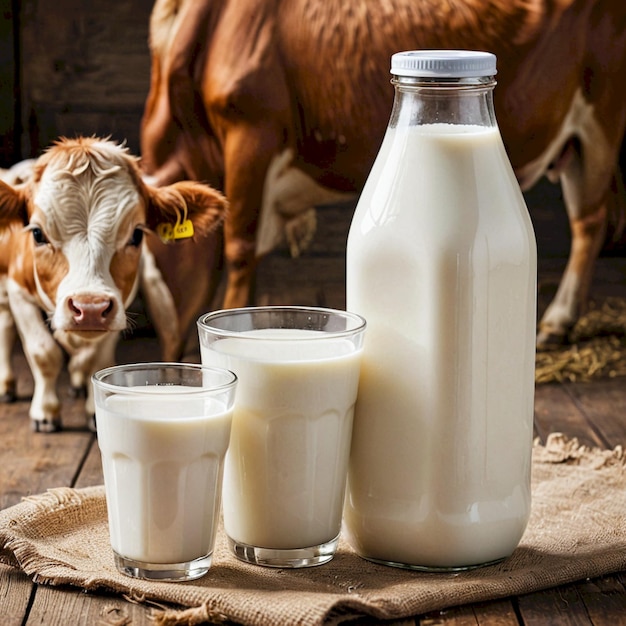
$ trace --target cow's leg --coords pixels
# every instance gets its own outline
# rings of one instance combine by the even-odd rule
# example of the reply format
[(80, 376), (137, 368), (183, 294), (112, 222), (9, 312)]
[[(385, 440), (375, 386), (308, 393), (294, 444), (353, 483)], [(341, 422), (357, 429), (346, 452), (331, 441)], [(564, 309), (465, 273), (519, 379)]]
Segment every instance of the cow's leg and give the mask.
[(9, 282), (8, 286), (9, 298), (14, 319), (33, 378), (34, 384), (34, 390), (29, 412), (33, 429), (38, 432), (52, 432), (57, 430), (61, 427), (60, 404), (56, 388), (58, 378), (64, 359), (63, 351), (53, 338), (42, 318), (41, 309), (25, 298), (18, 287)]
[(586, 309), (595, 264), (605, 236), (607, 214), (605, 205), (601, 205), (594, 214), (571, 221), (572, 239), (570, 256), (555, 297), (546, 310), (540, 322), (537, 344), (540, 349), (567, 343), (570, 333), (580, 316)]
[(256, 252), (256, 237), (259, 224), (264, 185), (269, 164), (273, 155), (279, 151), (278, 141), (281, 137), (281, 132), (269, 124), (263, 127), (259, 125), (252, 127), (244, 123), (230, 131), (225, 146), (225, 194), (230, 203), (230, 210), (224, 226), (224, 250), (227, 272), (227, 280), (224, 301), (224, 308), (244, 307), (251, 303), (257, 259)]
[(227, 281), (223, 307), (230, 308), (244, 307), (251, 304), (256, 268), (255, 239), (246, 233), (242, 234), (234, 233), (230, 236), (225, 233), (225, 255), (227, 263)]
[(93, 385), (91, 382), (91, 376), (97, 371), (106, 367), (114, 366), (115, 362), (115, 353), (120, 333), (118, 332), (109, 332), (98, 345), (94, 345), (95, 353), (95, 358), (91, 363), (89, 369), (89, 379), (87, 385), (87, 391), (85, 405), (85, 409), (87, 424), (90, 430), (96, 432), (95, 413), (95, 403), (93, 389)]
[(16, 333), (14, 321), (10, 308), (6, 286), (6, 279), (4, 276), (0, 281), (0, 402), (11, 402), (15, 400), (16, 392), (16, 383), (12, 363), (12, 351), (16, 337)]
[(140, 289), (144, 299), (152, 322), (155, 328), (160, 344), (163, 361), (174, 361), (180, 359), (183, 347), (184, 339), (180, 330), (178, 316), (175, 303), (172, 295), (161, 272), (158, 267), (153, 253), (145, 246), (142, 253), (142, 262), (140, 278)]
[(83, 394), (85, 398), (85, 412), (87, 425), (90, 430), (95, 431), (95, 405), (91, 377), (97, 371), (115, 364), (115, 352), (120, 332), (110, 331), (100, 341), (88, 342), (74, 339), (65, 333), (57, 333), (56, 338), (70, 354), (68, 368), (71, 388), (76, 397)]
[(120, 333), (116, 331), (110, 331), (99, 341), (89, 342), (75, 339), (66, 333), (57, 333), (56, 338), (70, 354), (68, 366), (71, 387), (77, 396), (84, 395), (85, 399), (85, 413), (89, 429), (95, 431), (95, 407), (91, 377), (97, 371), (115, 364), (115, 352)]
[[(571, 231), (571, 245), (569, 258), (557, 292), (541, 319), (537, 339), (537, 345), (540, 349), (563, 344), (568, 341), (571, 330), (586, 309), (596, 261), (606, 236), (608, 219), (607, 200), (607, 190), (602, 195), (602, 200), (595, 203), (585, 203), (585, 178), (580, 169), (576, 170), (569, 167), (561, 177), (565, 203), (567, 208)], [(571, 164), (575, 168), (580, 164), (576, 160)], [(620, 176), (618, 171), (614, 176)]]
[(69, 356), (68, 364), (69, 382), (70, 387), (69, 393), (72, 398), (86, 397), (90, 364), (95, 357), (93, 353), (94, 349), (90, 343), (87, 343), (83, 340), (65, 332), (58, 331), (53, 333), (54, 339), (62, 346)]

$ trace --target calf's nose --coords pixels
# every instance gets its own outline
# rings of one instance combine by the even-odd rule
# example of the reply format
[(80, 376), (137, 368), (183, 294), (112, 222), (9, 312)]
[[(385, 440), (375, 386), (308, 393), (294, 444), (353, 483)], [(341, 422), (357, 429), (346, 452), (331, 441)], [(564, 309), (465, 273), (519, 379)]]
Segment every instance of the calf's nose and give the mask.
[(108, 319), (114, 308), (114, 304), (112, 299), (107, 297), (86, 295), (81, 297), (76, 296), (68, 299), (68, 306), (71, 312), (74, 324), (81, 330), (107, 330), (108, 326)]

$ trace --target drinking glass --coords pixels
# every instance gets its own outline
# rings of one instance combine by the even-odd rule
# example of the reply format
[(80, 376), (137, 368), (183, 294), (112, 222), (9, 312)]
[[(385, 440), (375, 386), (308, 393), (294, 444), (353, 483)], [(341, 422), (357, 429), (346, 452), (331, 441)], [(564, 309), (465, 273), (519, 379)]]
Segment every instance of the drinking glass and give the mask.
[(233, 553), (242, 560), (266, 566), (295, 568), (323, 564), (334, 557), (340, 532), (354, 409), (357, 394), (365, 319), (349, 312), (313, 307), (249, 307), (213, 312), (199, 317), (198, 326), (202, 363), (235, 371), (239, 380), (229, 451), (226, 456), (223, 492), (224, 527)]
[(178, 581), (195, 579), (206, 574), (211, 565), (220, 507), (224, 460), (229, 442), (237, 378), (231, 371), (194, 364), (172, 363), (147, 363), (122, 365), (101, 370), (93, 376), (97, 432), (103, 466), (111, 544), (117, 569), (127, 575), (145, 579)]

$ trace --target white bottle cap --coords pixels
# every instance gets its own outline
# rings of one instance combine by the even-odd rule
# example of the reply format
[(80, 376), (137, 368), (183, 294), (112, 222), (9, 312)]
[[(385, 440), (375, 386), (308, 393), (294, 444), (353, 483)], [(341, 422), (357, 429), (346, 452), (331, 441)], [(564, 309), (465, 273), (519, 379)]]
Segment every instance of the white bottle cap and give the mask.
[(490, 76), (496, 74), (496, 55), (486, 52), (462, 50), (418, 50), (413, 51), (400, 52), (393, 55), (391, 61), (391, 74), (415, 77), (467, 77)]

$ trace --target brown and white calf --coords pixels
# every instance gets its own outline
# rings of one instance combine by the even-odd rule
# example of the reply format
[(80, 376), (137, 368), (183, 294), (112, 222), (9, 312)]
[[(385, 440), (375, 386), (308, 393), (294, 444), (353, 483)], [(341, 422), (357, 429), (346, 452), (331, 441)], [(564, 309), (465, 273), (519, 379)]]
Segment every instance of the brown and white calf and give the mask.
[(34, 163), (31, 175), (24, 184), (13, 186), (0, 182), (0, 397), (7, 402), (15, 397), (15, 380), (10, 357), (17, 329), (34, 379), (34, 391), (30, 407), (30, 416), (35, 430), (52, 431), (60, 426), (60, 405), (56, 384), (67, 351), (71, 387), (87, 389), (86, 413), (92, 417), (94, 410), (90, 379), (93, 372), (114, 362), (117, 339), (128, 323), (126, 309), (134, 298), (142, 278), (149, 302), (164, 307), (157, 321), (161, 326), (169, 324), (176, 327), (169, 289), (152, 254), (148, 272), (143, 266), (144, 234), (159, 230), (168, 234), (177, 229), (186, 236), (194, 232), (196, 237), (208, 237), (223, 220), (226, 204), (223, 196), (205, 185), (187, 181), (158, 189), (143, 183), (136, 159), (123, 146), (107, 140), (93, 138), (61, 139)]

